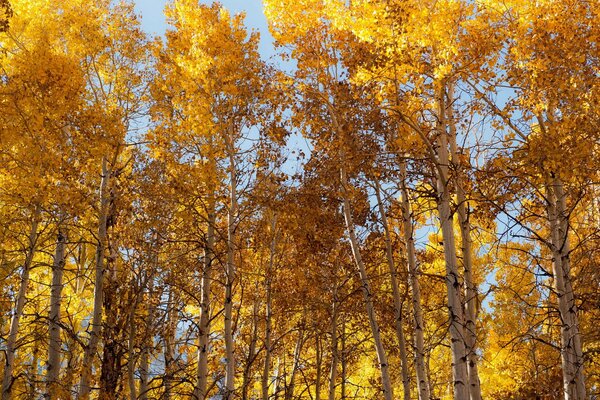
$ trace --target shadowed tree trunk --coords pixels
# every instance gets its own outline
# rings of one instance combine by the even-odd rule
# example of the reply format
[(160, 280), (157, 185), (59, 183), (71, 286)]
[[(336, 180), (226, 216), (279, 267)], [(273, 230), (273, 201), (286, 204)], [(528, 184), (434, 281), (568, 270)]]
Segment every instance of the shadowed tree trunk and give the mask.
[(60, 371), (60, 363), (62, 342), (61, 341), (60, 314), (63, 284), (63, 277), (65, 262), (66, 236), (62, 228), (59, 227), (57, 235), (56, 247), (52, 269), (52, 280), (49, 319), (49, 333), (48, 364), (46, 378), (46, 387), (48, 398), (56, 398), (58, 391)]
[(30, 272), (37, 244), (39, 219), (41, 211), (37, 206), (33, 213), (25, 259), (22, 268), (21, 277), (15, 305), (6, 342), (4, 371), (2, 385), (2, 400), (8, 400), (12, 398), (11, 394), (13, 382), (14, 360), (17, 347), (17, 338), (21, 320), (26, 300), (26, 293), (30, 278)]

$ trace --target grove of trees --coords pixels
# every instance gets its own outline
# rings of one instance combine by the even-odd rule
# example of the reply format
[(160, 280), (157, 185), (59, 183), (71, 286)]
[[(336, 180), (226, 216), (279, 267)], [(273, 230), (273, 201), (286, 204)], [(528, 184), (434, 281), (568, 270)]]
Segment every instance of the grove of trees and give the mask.
[(266, 61), (258, 51), (259, 33), (246, 28), (243, 15), (233, 15), (221, 5), (191, 0), (169, 0), (164, 12), (169, 27), (163, 37), (148, 37), (129, 0), (0, 0), (0, 355), (1, 399), (134, 399), (317, 400), (325, 399), (586, 400), (600, 397), (600, 1), (588, 0), (262, 0), (278, 56)]

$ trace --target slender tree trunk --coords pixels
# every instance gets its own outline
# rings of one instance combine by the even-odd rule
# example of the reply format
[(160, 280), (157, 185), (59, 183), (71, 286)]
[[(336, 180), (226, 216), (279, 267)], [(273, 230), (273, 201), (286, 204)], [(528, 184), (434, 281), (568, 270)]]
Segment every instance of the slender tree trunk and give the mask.
[(224, 400), (230, 400), (233, 398), (235, 389), (235, 362), (232, 321), (233, 321), (233, 285), (236, 273), (234, 257), (235, 253), (235, 234), (237, 214), (237, 179), (235, 157), (235, 148), (233, 132), (229, 139), (228, 149), (230, 166), (230, 202), (228, 211), (227, 232), (227, 253), (224, 314), (224, 333), (226, 356), (226, 366), (225, 387)]
[(104, 286), (103, 307), (104, 320), (101, 334), (103, 345), (100, 372), (98, 400), (115, 400), (120, 397), (119, 391), (122, 374), (122, 359), (125, 354), (125, 348), (123, 345), (125, 338), (126, 317), (122, 316), (122, 305), (127, 301), (120, 292), (120, 282), (117, 276), (117, 266), (116, 262), (118, 245), (109, 242), (107, 247), (108, 253)]
[(350, 240), (353, 257), (359, 271), (365, 303), (372, 334), (375, 344), (382, 381), (382, 389), (386, 400), (393, 400), (394, 396), (389, 371), (389, 367), (378, 324), (376, 318), (371, 289), (367, 272), (361, 256), (359, 244), (355, 232), (350, 203), (347, 192), (347, 184), (348, 186), (346, 171), (343, 165), (340, 170), (341, 174), (341, 181), (343, 197), (343, 208), (346, 226)]
[(388, 267), (390, 275), (394, 305), (395, 328), (401, 360), (401, 370), (403, 386), (403, 396), (405, 400), (410, 400), (411, 395), (410, 380), (408, 369), (408, 361), (405, 336), (402, 324), (403, 319), (402, 312), (402, 301), (397, 276), (397, 272), (394, 260), (390, 233), (387, 218), (381, 196), (381, 190), (379, 181), (375, 179), (375, 192), (382, 224), (384, 229), (386, 249), (386, 255)]
[(169, 290), (167, 302), (167, 307), (166, 324), (163, 337), (164, 345), (163, 349), (165, 369), (163, 382), (164, 390), (163, 398), (167, 400), (171, 399), (174, 376), (175, 350), (175, 340), (176, 322), (174, 312), (175, 314), (175, 299), (172, 286)]
[(295, 382), (296, 376), (300, 363), (300, 359), (303, 346), (305, 341), (304, 338), (304, 331), (301, 327), (298, 332), (298, 337), (295, 348), (294, 352), (294, 356), (292, 370), (290, 376), (290, 381), (289, 385), (286, 385), (285, 400), (292, 400), (294, 394), (295, 386)]
[(329, 391), (328, 400), (335, 400), (337, 374), (339, 358), (338, 347), (338, 311), (339, 307), (337, 299), (337, 284), (334, 289), (334, 296), (332, 308), (331, 338), (331, 360), (329, 384)]
[(75, 340), (69, 335), (66, 344), (67, 349), (70, 349), (66, 352), (67, 358), (67, 364), (65, 368), (65, 372), (64, 376), (61, 380), (61, 385), (65, 390), (70, 391), (74, 385), (75, 377), (75, 372), (78, 368), (77, 363), (78, 357), (79, 359), (77, 350), (79, 346)]
[(262, 400), (269, 400), (270, 375), (272, 346), (271, 342), (272, 330), (272, 291), (271, 287), (272, 283), (272, 278), (277, 240), (277, 215), (275, 214), (271, 222), (271, 229), (272, 237), (270, 246), (268, 267), (266, 272), (265, 279), (266, 304), (265, 307), (265, 339), (264, 343), (265, 347), (265, 356), (261, 381)]
[(446, 271), (446, 283), (448, 299), (448, 308), (450, 323), (450, 328), (452, 359), (454, 400), (469, 400), (467, 356), (464, 333), (464, 317), (461, 296), (461, 284), (458, 271), (453, 222), (453, 213), (451, 209), (451, 198), (449, 178), (449, 158), (445, 98), (445, 87), (441, 88), (438, 98), (438, 142), (438, 165), (436, 166), (437, 176), (436, 182), (437, 186), (437, 203), (440, 222), (443, 238), (443, 242)]
[[(35, 399), (38, 392), (37, 383), (38, 379), (39, 357), (40, 346), (34, 343), (34, 349), (33, 349), (31, 365), (28, 368), (29, 390), (29, 394), (28, 392), (29, 399)], [(37, 306), (36, 309), (37, 312)]]
[(567, 211), (566, 196), (563, 183), (559, 178), (555, 178), (555, 190), (557, 202), (557, 214), (559, 218), (559, 222), (561, 243), (560, 247), (561, 251), (561, 261), (565, 287), (565, 299), (571, 325), (570, 334), (572, 338), (573, 348), (573, 363), (575, 383), (578, 400), (583, 400), (587, 399), (584, 370), (584, 362), (577, 310), (577, 305), (575, 299), (570, 270), (570, 253), (571, 251), (569, 237), (569, 212)]
[(137, 332), (135, 320), (135, 311), (136, 307), (134, 306), (130, 312), (129, 321), (128, 353), (127, 373), (128, 379), (129, 394), (130, 400), (137, 400), (137, 392), (135, 376), (136, 365), (137, 357), (135, 354), (135, 341)]
[(482, 400), (478, 368), (476, 323), (478, 303), (477, 288), (473, 278), (472, 243), (468, 206), (464, 186), (464, 175), (461, 168), (457, 143), (457, 134), (452, 103), (454, 103), (453, 86), (449, 85), (447, 111), (450, 129), (449, 138), (452, 155), (452, 162), (456, 170), (455, 189), (456, 187), (457, 208), (461, 237), (461, 248), (464, 272), (463, 272), (465, 300), (464, 314), (465, 318), (465, 325), (464, 329), (466, 350), (468, 359), (469, 391), (471, 400)]
[(274, 380), (275, 385), (273, 397), (274, 400), (278, 400), (281, 389), (281, 380), (282, 376), (281, 369), (281, 360), (278, 356), (277, 361), (277, 366), (275, 375)]
[(81, 370), (78, 399), (81, 400), (87, 400), (90, 394), (93, 364), (100, 336), (100, 332), (102, 324), (102, 315), (104, 284), (104, 256), (107, 239), (107, 222), (109, 202), (109, 193), (108, 189), (110, 177), (110, 171), (107, 164), (107, 159), (104, 157), (102, 161), (102, 176), (100, 188), (100, 207), (98, 219), (98, 234), (95, 258), (95, 277), (94, 298), (93, 313), (91, 323), (90, 339), (85, 349)]
[(586, 400), (586, 393), (583, 369), (583, 360), (576, 305), (570, 275), (570, 262), (569, 258), (570, 248), (568, 236), (568, 213), (566, 209), (566, 201), (562, 181), (556, 177), (548, 177), (546, 185), (547, 196), (547, 209), (550, 226), (553, 261), (554, 289), (556, 293), (561, 321), (561, 356), (563, 375), (564, 396), (566, 400)]
[(315, 396), (315, 400), (321, 400), (321, 391), (322, 369), (322, 362), (323, 356), (321, 338), (317, 332), (316, 334), (315, 340), (316, 354), (316, 369)]
[[(137, 361), (140, 353), (136, 354), (135, 347), (137, 332), (137, 324), (135, 319), (136, 311), (140, 301), (140, 297), (143, 296), (143, 292), (141, 292), (140, 288), (136, 288), (135, 300), (130, 309), (128, 320), (128, 353), (127, 372), (129, 392), (130, 400), (137, 400), (137, 391), (135, 375)], [(141, 343), (143, 347), (143, 339)]]
[[(139, 394), (139, 400), (148, 400), (149, 383), (148, 379), (149, 375), (149, 364), (150, 350), (154, 344), (154, 331), (152, 327), (154, 323), (154, 313), (155, 309), (152, 305), (153, 290), (154, 286), (153, 276), (151, 276), (148, 285), (148, 299), (147, 306), (146, 329), (147, 329), (146, 334), (142, 341), (142, 346), (140, 358), (140, 367), (139, 371), (140, 375)], [(154, 259), (155, 265), (158, 268), (158, 248), (157, 253)]]
[(418, 277), (418, 270), (413, 232), (414, 226), (406, 181), (406, 166), (403, 161), (400, 167), (401, 171), (401, 205), (403, 224), (403, 231), (407, 254), (407, 263), (408, 267), (409, 283), (411, 291), (412, 308), (414, 327), (414, 342), (415, 346), (414, 355), (417, 380), (418, 396), (419, 400), (431, 400), (428, 375), (426, 368), (424, 344), (424, 322), (421, 304), (420, 285)]
[[(259, 311), (259, 298), (257, 294), (254, 297), (252, 314), (253, 318), (252, 321), (253, 325), (252, 330), (252, 334), (243, 375), (242, 394), (242, 400), (248, 400), (248, 392), (252, 382), (251, 369), (253, 364), (257, 357), (256, 350), (258, 339)], [(255, 287), (255, 293), (258, 294), (258, 286), (259, 282), (257, 280)]]
[(38, 235), (38, 231), (39, 217), (41, 212), (38, 206), (34, 212), (32, 218), (28, 247), (23, 265), (18, 293), (6, 343), (4, 371), (2, 385), (2, 400), (10, 400), (13, 381), (14, 361), (15, 355), (17, 348), (17, 338), (21, 320), (26, 300), (26, 294), (29, 281), (29, 277), (35, 251)]
[(62, 343), (61, 341), (60, 314), (63, 284), (63, 277), (65, 261), (66, 235), (60, 226), (57, 235), (57, 239), (54, 259), (52, 267), (52, 280), (49, 319), (49, 333), (48, 364), (46, 378), (46, 384), (47, 396), (52, 399), (57, 398), (59, 391), (60, 362)]
[(146, 347), (141, 350), (140, 368), (140, 372), (139, 399), (142, 400), (148, 400), (148, 394), (149, 388), (148, 384), (149, 364), (149, 349)]
[(266, 304), (265, 327), (265, 356), (261, 381), (262, 400), (269, 400), (270, 375), (270, 370), (272, 347), (271, 341), (272, 329), (272, 304), (271, 281), (270, 275), (267, 275), (266, 282)]
[(346, 393), (347, 373), (347, 358), (346, 335), (346, 320), (344, 315), (342, 321), (342, 325), (341, 332), (342, 330), (341, 341), (341, 396), (341, 400), (345, 400), (347, 397)]
[(208, 357), (210, 330), (210, 300), (212, 277), (212, 269), (214, 257), (215, 231), (216, 217), (214, 191), (210, 190), (208, 202), (207, 229), (204, 259), (204, 264), (202, 273), (200, 319), (198, 345), (198, 355), (197, 380), (194, 392), (194, 397), (199, 400), (205, 400), (207, 396), (208, 364)]

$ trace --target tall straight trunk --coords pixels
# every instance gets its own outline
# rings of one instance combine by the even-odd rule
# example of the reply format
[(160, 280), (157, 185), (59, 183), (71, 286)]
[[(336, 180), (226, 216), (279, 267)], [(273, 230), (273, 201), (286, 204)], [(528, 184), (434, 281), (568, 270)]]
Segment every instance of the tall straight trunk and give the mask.
[(315, 337), (316, 362), (316, 375), (315, 380), (316, 378), (315, 387), (315, 400), (321, 400), (321, 391), (322, 369), (323, 351), (322, 347), (321, 338), (318, 332), (316, 332)]
[(141, 352), (140, 364), (140, 368), (139, 375), (140, 373), (139, 396), (139, 400), (148, 400), (148, 394), (149, 388), (148, 384), (149, 368), (149, 350), (145, 345)]
[(63, 284), (63, 277), (65, 262), (66, 236), (62, 228), (59, 226), (57, 237), (55, 253), (52, 268), (52, 280), (49, 319), (49, 340), (47, 369), (46, 380), (46, 387), (47, 393), (50, 398), (55, 398), (58, 394), (58, 390), (60, 371), (60, 362), (62, 343), (61, 344), (60, 314)]
[(557, 177), (547, 177), (546, 186), (547, 210), (550, 227), (553, 262), (554, 287), (557, 297), (559, 312), (561, 320), (561, 358), (563, 373), (563, 387), (565, 400), (586, 400), (585, 378), (583, 371), (583, 358), (577, 311), (570, 274), (570, 245), (568, 235), (569, 218), (566, 208), (566, 198), (562, 181)]
[[(143, 293), (140, 289), (143, 289), (143, 284), (140, 288), (136, 288), (135, 299), (130, 309), (127, 322), (128, 326), (128, 347), (127, 351), (128, 355), (127, 360), (127, 376), (130, 400), (137, 400), (137, 391), (135, 375), (137, 362), (140, 354), (136, 352), (135, 346), (137, 335), (138, 337), (137, 323), (135, 319), (136, 312)], [(140, 344), (143, 348), (143, 339)]]
[(201, 301), (198, 346), (198, 364), (196, 378), (196, 386), (194, 390), (194, 399), (203, 400), (207, 399), (208, 361), (208, 357), (210, 330), (210, 300), (214, 254), (216, 217), (214, 191), (209, 189), (207, 229), (201, 287)]
[(570, 259), (570, 252), (569, 229), (570, 223), (567, 208), (563, 182), (559, 178), (555, 178), (555, 190), (557, 202), (557, 214), (559, 218), (559, 222), (561, 243), (561, 263), (564, 276), (565, 292), (565, 300), (567, 304), (567, 311), (571, 325), (570, 333), (572, 338), (573, 348), (573, 365), (576, 391), (578, 400), (585, 400), (587, 397), (586, 393), (584, 369), (584, 362), (577, 310), (574, 291), (572, 285)]
[(98, 400), (114, 400), (120, 397), (120, 388), (119, 383), (122, 377), (122, 358), (126, 353), (122, 345), (125, 340), (126, 317), (121, 316), (121, 305), (127, 301), (119, 294), (120, 281), (117, 276), (116, 252), (118, 247), (116, 243), (109, 243), (107, 250), (110, 255), (107, 259), (104, 287), (103, 312), (104, 316), (103, 328), (101, 333), (103, 346), (102, 351), (99, 385)]
[(135, 341), (137, 333), (135, 318), (135, 310), (137, 306), (137, 300), (136, 303), (132, 308), (129, 317), (128, 326), (129, 324), (128, 341), (128, 351), (127, 374), (130, 400), (137, 400), (137, 391), (136, 384), (135, 375), (137, 356), (135, 353)]
[(347, 177), (345, 167), (340, 167), (343, 202), (343, 209), (346, 226), (350, 240), (351, 248), (354, 260), (359, 272), (365, 303), (372, 335), (375, 343), (376, 350), (382, 382), (382, 389), (386, 400), (392, 400), (394, 397), (389, 370), (388, 361), (381, 337), (380, 330), (376, 318), (369, 278), (361, 256), (358, 240), (355, 233), (351, 207), (347, 192)]
[(77, 350), (79, 346), (75, 340), (69, 335), (66, 341), (66, 348), (69, 349), (66, 353), (66, 359), (65, 373), (61, 381), (61, 386), (66, 390), (70, 391), (74, 385), (75, 379), (75, 372), (78, 368), (77, 363), (79, 355)]
[(102, 160), (102, 175), (100, 187), (100, 206), (98, 220), (98, 233), (95, 258), (95, 277), (94, 296), (93, 313), (91, 323), (90, 339), (85, 349), (81, 369), (78, 400), (87, 400), (90, 396), (93, 363), (99, 341), (102, 322), (103, 292), (104, 290), (104, 256), (107, 239), (107, 225), (108, 211), (110, 198), (108, 189), (110, 177), (110, 173), (106, 156)]
[(331, 337), (331, 360), (329, 384), (328, 400), (335, 400), (336, 390), (336, 384), (339, 360), (338, 345), (338, 319), (339, 307), (337, 299), (337, 284), (334, 289), (334, 296), (332, 308)]
[(411, 394), (410, 379), (408, 369), (408, 361), (405, 336), (402, 324), (403, 320), (402, 311), (402, 301), (397, 276), (397, 272), (394, 260), (390, 233), (387, 218), (381, 196), (381, 190), (379, 181), (375, 179), (375, 192), (382, 224), (384, 229), (386, 249), (386, 256), (392, 289), (392, 294), (394, 301), (394, 318), (396, 335), (398, 343), (401, 360), (401, 370), (403, 386), (403, 399), (410, 400)]
[(274, 400), (278, 400), (281, 389), (281, 380), (282, 376), (281, 369), (281, 360), (278, 356), (277, 361), (277, 366), (275, 375), (274, 379), (275, 385), (273, 397)]
[(263, 370), (261, 378), (261, 384), (262, 400), (269, 400), (270, 375), (272, 346), (271, 342), (272, 330), (272, 291), (271, 287), (272, 283), (272, 277), (274, 265), (275, 253), (277, 242), (277, 215), (275, 214), (271, 222), (271, 229), (272, 237), (269, 252), (269, 260), (265, 277), (265, 290), (266, 294), (265, 315), (265, 337), (264, 341), (265, 351), (265, 357), (263, 366)]
[(294, 356), (292, 368), (289, 385), (286, 385), (285, 400), (291, 400), (293, 397), (295, 389), (295, 385), (296, 375), (299, 368), (302, 349), (305, 341), (304, 338), (304, 331), (301, 327), (298, 332), (298, 337), (295, 348), (294, 352)]
[(167, 306), (166, 325), (163, 338), (164, 344), (164, 362), (165, 366), (163, 382), (164, 390), (163, 399), (167, 400), (171, 399), (174, 376), (175, 350), (176, 319), (174, 315), (175, 311), (175, 299), (172, 286), (168, 294)]
[(341, 396), (341, 400), (345, 400), (347, 398), (346, 394), (347, 372), (347, 359), (346, 334), (346, 321), (345, 316), (342, 318), (342, 322), (341, 333), (342, 331), (341, 340)]
[[(256, 351), (258, 339), (259, 313), (259, 298), (256, 294), (254, 297), (252, 315), (252, 324), (253, 322), (251, 339), (246, 360), (246, 364), (244, 368), (242, 388), (242, 400), (248, 400), (248, 392), (252, 383), (251, 367), (256, 359), (257, 355)], [(255, 293), (258, 293), (258, 280), (255, 286)]]
[(235, 157), (235, 145), (232, 131), (228, 145), (229, 160), (230, 164), (229, 168), (230, 188), (230, 202), (228, 211), (227, 226), (227, 260), (226, 264), (224, 318), (224, 330), (226, 367), (224, 400), (230, 400), (233, 398), (235, 389), (235, 361), (233, 335), (233, 285), (235, 278), (235, 263), (234, 259), (235, 251), (235, 232), (237, 221), (237, 179)]
[[(37, 386), (38, 378), (39, 357), (40, 347), (36, 343), (34, 346), (32, 356), (32, 360), (30, 366), (28, 366), (28, 372), (29, 388), (28, 399), (35, 399), (38, 392), (38, 384)], [(37, 306), (36, 308), (36, 314), (37, 312)]]
[[(152, 300), (154, 285), (153, 276), (151, 276), (148, 283), (148, 294), (147, 311), (146, 324), (147, 332), (142, 341), (142, 347), (140, 357), (140, 365), (139, 372), (140, 376), (139, 391), (139, 400), (148, 400), (149, 382), (149, 364), (150, 350), (154, 344), (154, 332), (152, 328), (154, 321), (154, 315), (155, 309), (152, 305)], [(158, 248), (154, 259), (155, 266), (158, 267)]]
[(2, 383), (2, 400), (8, 400), (12, 397), (11, 393), (13, 381), (14, 361), (15, 355), (17, 348), (17, 338), (21, 320), (26, 300), (26, 294), (29, 281), (29, 277), (37, 242), (39, 219), (41, 211), (37, 206), (33, 213), (25, 259), (23, 264), (19, 288), (12, 318), (6, 343), (4, 372)]
[(453, 213), (451, 209), (451, 198), (449, 176), (449, 163), (448, 138), (445, 99), (445, 87), (441, 88), (438, 98), (438, 165), (436, 165), (437, 204), (443, 239), (443, 243), (446, 272), (445, 282), (446, 281), (450, 327), (453, 379), (453, 392), (455, 400), (465, 400), (469, 399), (467, 359), (464, 331), (464, 316), (461, 295), (461, 284), (458, 271), (453, 222)]
[(401, 174), (401, 206), (403, 225), (403, 232), (407, 255), (408, 279), (411, 292), (412, 309), (414, 328), (414, 348), (415, 369), (417, 380), (418, 400), (430, 400), (431, 396), (425, 358), (424, 341), (424, 323), (421, 302), (420, 287), (413, 232), (414, 232), (414, 226), (406, 181), (406, 166), (403, 161), (400, 166)]
[(456, 172), (455, 185), (458, 217), (461, 235), (461, 249), (463, 264), (463, 271), (465, 302), (464, 306), (465, 324), (464, 328), (466, 349), (468, 360), (469, 390), (471, 400), (482, 400), (478, 368), (476, 323), (478, 302), (477, 291), (477, 286), (474, 281), (473, 274), (471, 227), (469, 217), (468, 204), (464, 188), (464, 176), (460, 164), (457, 142), (457, 134), (453, 108), (454, 99), (453, 86), (449, 85), (448, 95), (447, 112), (449, 119), (449, 139), (452, 156), (452, 162)]

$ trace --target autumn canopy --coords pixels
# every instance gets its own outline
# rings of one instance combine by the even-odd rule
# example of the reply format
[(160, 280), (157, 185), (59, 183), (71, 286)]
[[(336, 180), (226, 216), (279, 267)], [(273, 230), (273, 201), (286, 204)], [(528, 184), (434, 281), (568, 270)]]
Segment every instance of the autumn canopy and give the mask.
[(600, 1), (589, 0), (262, 0), (278, 57), (266, 59), (259, 52), (259, 33), (246, 28), (244, 14), (232, 14), (219, 3), (169, 0), (164, 11), (168, 27), (164, 36), (153, 38), (143, 31), (132, 2), (104, 0), (0, 0), (0, 400), (19, 399), (373, 400), (480, 400), (597, 399), (600, 390)]

